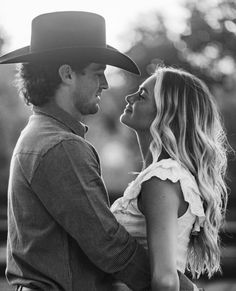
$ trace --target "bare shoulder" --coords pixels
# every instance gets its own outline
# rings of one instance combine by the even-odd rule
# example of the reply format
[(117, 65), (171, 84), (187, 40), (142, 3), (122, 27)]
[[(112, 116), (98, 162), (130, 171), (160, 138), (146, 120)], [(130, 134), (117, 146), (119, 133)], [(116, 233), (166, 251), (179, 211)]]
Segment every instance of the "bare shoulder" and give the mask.
[(143, 203), (148, 203), (155, 204), (155, 202), (161, 204), (164, 202), (164, 204), (168, 203), (171, 204), (175, 203), (178, 209), (178, 216), (179, 216), (183, 215), (186, 210), (187, 210), (188, 204), (184, 199), (180, 184), (179, 182), (174, 183), (168, 179), (164, 180), (159, 179), (161, 178), (155, 177), (153, 177), (148, 180), (142, 183), (141, 191), (138, 203), (139, 208), (143, 213)]
[(160, 195), (176, 195), (180, 197), (181, 197), (182, 193), (181, 187), (179, 182), (174, 183), (168, 179), (164, 180), (159, 179), (161, 178), (155, 177), (153, 177), (148, 180), (142, 183), (142, 193), (155, 193), (159, 196)]

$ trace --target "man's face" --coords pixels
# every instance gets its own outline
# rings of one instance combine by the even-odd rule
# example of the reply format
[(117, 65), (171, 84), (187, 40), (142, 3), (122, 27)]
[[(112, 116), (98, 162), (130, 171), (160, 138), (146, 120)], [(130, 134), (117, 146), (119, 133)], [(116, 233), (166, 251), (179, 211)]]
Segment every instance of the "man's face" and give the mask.
[(73, 84), (72, 91), (72, 100), (74, 108), (77, 112), (77, 114), (82, 115), (95, 114), (99, 109), (99, 103), (101, 94), (103, 90), (108, 88), (108, 84), (104, 73), (106, 68), (105, 65), (95, 63), (91, 63), (81, 72), (76, 74), (75, 80)]

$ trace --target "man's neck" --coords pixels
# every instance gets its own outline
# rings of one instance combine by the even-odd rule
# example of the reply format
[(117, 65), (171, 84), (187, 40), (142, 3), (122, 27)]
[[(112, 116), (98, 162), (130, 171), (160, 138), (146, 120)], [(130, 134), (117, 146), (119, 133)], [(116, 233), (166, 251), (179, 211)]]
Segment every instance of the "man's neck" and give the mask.
[(59, 107), (65, 111), (69, 114), (76, 120), (79, 122), (83, 122), (83, 117), (81, 114), (74, 106), (71, 102), (71, 100), (66, 92), (62, 92), (58, 91), (55, 96), (52, 102), (53, 102)]

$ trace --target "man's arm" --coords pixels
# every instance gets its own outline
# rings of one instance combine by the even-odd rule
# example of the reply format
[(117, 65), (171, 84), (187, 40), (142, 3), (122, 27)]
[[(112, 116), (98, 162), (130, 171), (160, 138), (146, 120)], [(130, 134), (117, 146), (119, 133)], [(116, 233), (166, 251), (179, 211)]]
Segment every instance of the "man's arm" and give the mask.
[(84, 140), (77, 139), (63, 141), (49, 150), (47, 154), (43, 157), (33, 176), (31, 183), (33, 189), (45, 207), (54, 218), (78, 243), (85, 253), (96, 266), (105, 272), (114, 274), (114, 276), (124, 282), (134, 290), (145, 290), (149, 285), (149, 264), (146, 251), (140, 246), (137, 243), (117, 221), (109, 209), (107, 192), (100, 175), (100, 169), (96, 154), (91, 146), (87, 144)]

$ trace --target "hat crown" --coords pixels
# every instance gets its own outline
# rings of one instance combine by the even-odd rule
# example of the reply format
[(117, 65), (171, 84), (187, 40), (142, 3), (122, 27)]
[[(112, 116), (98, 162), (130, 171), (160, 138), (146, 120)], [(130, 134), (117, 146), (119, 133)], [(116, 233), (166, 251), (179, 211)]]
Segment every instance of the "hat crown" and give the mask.
[(139, 70), (135, 62), (126, 55), (121, 53), (116, 49), (106, 44), (106, 38), (105, 19), (101, 16), (94, 13), (82, 11), (63, 11), (59, 12), (53, 12), (40, 15), (33, 19), (31, 29), (31, 41), (30, 45), (18, 49), (4, 55), (0, 56), (0, 64), (19, 63), (55, 63), (80, 62), (82, 61), (98, 63), (115, 66), (136, 74), (140, 74)]
[(88, 12), (78, 11), (68, 11), (64, 12), (58, 12), (43, 14), (33, 19), (32, 24), (32, 29), (30, 50), (33, 52), (69, 47), (106, 47), (106, 40), (105, 21), (103, 17), (97, 14)]

